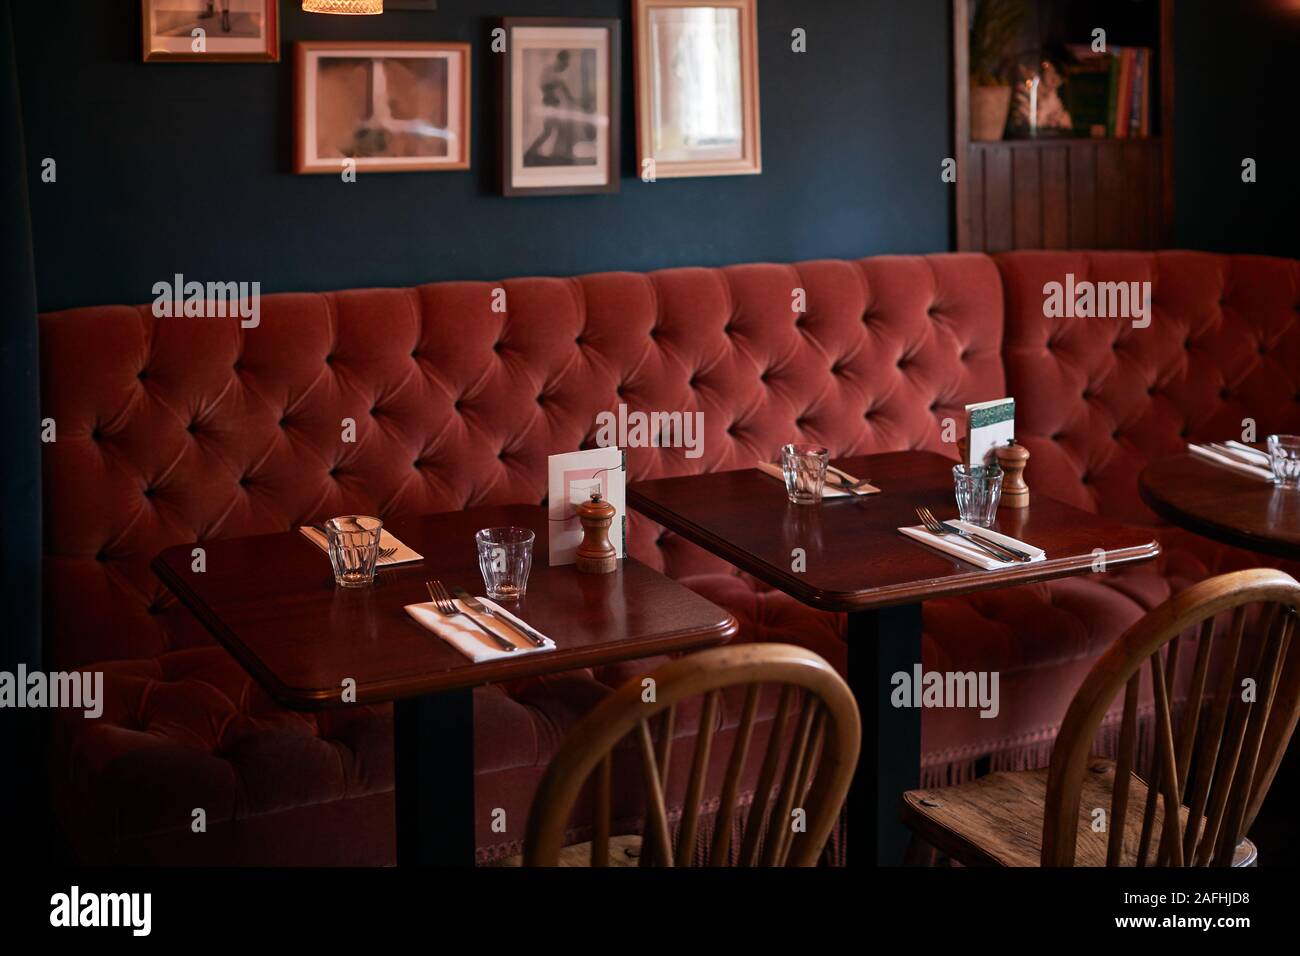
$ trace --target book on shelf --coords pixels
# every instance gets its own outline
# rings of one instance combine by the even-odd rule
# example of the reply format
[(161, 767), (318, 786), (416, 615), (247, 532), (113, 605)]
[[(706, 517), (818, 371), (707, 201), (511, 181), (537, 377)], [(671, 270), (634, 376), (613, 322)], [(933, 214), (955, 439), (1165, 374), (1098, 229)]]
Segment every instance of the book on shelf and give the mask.
[(1088, 131), (1091, 136), (1105, 136), (1113, 138), (1138, 138), (1151, 136), (1151, 101), (1153, 81), (1153, 57), (1151, 48), (1111, 45), (1106, 52), (1094, 52), (1086, 43), (1066, 46), (1074, 61), (1065, 68), (1066, 82), (1061, 94), (1075, 129)]

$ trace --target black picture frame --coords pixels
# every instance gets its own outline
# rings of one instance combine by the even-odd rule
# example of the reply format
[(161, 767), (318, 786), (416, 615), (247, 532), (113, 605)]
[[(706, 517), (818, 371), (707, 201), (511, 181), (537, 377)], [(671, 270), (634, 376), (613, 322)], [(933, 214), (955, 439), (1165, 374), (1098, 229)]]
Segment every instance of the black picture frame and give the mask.
[[(618, 19), (541, 17), (500, 18), (497, 25), (505, 30), (506, 50), (500, 56), (500, 104), (499, 121), (500, 147), (500, 189), (504, 196), (549, 196), (617, 193), (620, 189), (621, 161), (621, 25)], [(605, 81), (608, 85), (607, 105), (606, 180), (600, 184), (536, 186), (520, 184), (514, 181), (513, 162), (516, 145), (513, 130), (514, 104), (512, 82), (514, 70), (520, 62), (516, 55), (514, 31), (520, 27), (565, 29), (570, 28), (600, 29), (606, 31), (608, 48)]]

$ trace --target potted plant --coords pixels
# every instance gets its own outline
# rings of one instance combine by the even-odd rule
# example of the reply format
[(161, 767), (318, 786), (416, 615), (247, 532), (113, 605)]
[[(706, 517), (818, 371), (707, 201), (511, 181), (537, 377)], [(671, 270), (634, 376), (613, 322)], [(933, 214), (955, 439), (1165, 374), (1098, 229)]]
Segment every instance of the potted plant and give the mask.
[(1008, 115), (1012, 91), (1006, 72), (1007, 52), (1017, 40), (1026, 14), (1025, 0), (978, 0), (971, 25), (969, 45), (970, 73), (970, 123), (972, 140), (998, 140), (1002, 138)]

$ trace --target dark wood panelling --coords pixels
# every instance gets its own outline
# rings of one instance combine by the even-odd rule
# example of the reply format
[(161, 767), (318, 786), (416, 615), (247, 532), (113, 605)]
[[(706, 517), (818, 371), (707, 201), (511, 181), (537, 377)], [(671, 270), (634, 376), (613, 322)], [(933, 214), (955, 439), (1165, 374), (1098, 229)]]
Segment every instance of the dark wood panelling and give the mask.
[(1064, 146), (1054, 146), (1038, 151), (1041, 163), (1040, 175), (1042, 195), (1042, 247), (1050, 249), (1069, 248), (1069, 239), (1068, 148)]
[(1041, 248), (1041, 229), (1043, 200), (1039, 170), (1040, 150), (1019, 149), (1011, 151), (1013, 174), (1012, 206), (1013, 210), (1013, 240), (1015, 248)]
[(1014, 248), (1014, 241), (1012, 221), (1012, 196), (1013, 192), (1011, 150), (1005, 149), (989, 149), (984, 156), (984, 251), (995, 252)]
[(1070, 247), (1075, 248), (1092, 248), (1097, 246), (1097, 234), (1095, 201), (1096, 191), (1096, 149), (1094, 143), (1085, 142), (1070, 145), (1069, 150), (1069, 173)]
[(1155, 248), (1162, 244), (1163, 175), (1161, 146), (1157, 139), (1136, 140), (1018, 141), (972, 143), (967, 148), (969, 228), (969, 249), (992, 252), (1015, 248)]

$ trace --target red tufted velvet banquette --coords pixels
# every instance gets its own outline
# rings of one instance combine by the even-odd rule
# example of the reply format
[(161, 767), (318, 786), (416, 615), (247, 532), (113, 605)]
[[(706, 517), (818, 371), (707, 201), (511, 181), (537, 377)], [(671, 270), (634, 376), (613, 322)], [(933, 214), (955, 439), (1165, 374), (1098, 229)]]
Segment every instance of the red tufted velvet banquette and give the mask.
[[(749, 466), (798, 434), (825, 443), (836, 456), (920, 447), (942, 451), (940, 424), (967, 403), (1015, 393), (1035, 489), (1131, 520), (1153, 521), (1136, 499), (1137, 466), (1195, 436), (1235, 432), (1252, 412), (1261, 428), (1300, 428), (1296, 378), (1300, 363), (1300, 275), (1293, 261), (1191, 254), (1014, 253), (999, 257), (943, 255), (430, 285), (412, 289), (266, 296), (257, 329), (218, 319), (155, 319), (147, 306), (86, 308), (41, 316), (43, 413), (57, 421), (57, 441), (45, 445), (45, 599), (50, 666), (104, 670), (107, 704), (99, 721), (55, 715), (51, 775), (60, 816), (83, 860), (130, 862), (383, 863), (393, 859), (391, 715), (386, 707), (300, 715), (277, 707), (165, 592), (147, 564), (169, 544), (287, 529), (323, 516), (359, 510), (389, 516), (545, 498), (546, 455), (592, 444), (598, 412), (610, 409), (704, 411), (704, 456), (692, 460), (673, 448), (629, 451), (633, 479)], [(926, 667), (1001, 669), (1003, 712), (993, 722), (950, 710), (926, 712), (923, 747), (927, 781), (960, 779), (981, 766), (1038, 765), (1082, 672), (1105, 643), (1152, 604), (1213, 569), (1263, 561), (1172, 533), (1160, 565), (926, 605)], [(505, 808), (521, 831), (535, 784), (565, 730), (614, 686), (648, 666), (640, 662), (476, 691), (476, 784), (480, 806)], [(735, 612), (744, 640), (798, 641), (843, 666), (842, 619), (805, 608), (634, 514), (630, 551)], [(1155, 322), (1142, 333), (1108, 320), (1044, 320), (1041, 286), (1068, 271), (1096, 278), (1134, 275), (1153, 280)], [(480, 859), (518, 852), (518, 838), (494, 833), (480, 813)], [(206, 809), (208, 834), (190, 834), (192, 808)], [(355, 444), (340, 441), (345, 418), (358, 423)], [(506, 312), (493, 311), (495, 288), (506, 289)], [(796, 290), (804, 290), (806, 312), (792, 310)]]

